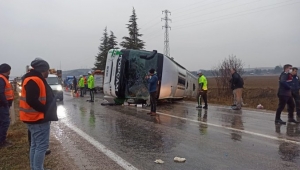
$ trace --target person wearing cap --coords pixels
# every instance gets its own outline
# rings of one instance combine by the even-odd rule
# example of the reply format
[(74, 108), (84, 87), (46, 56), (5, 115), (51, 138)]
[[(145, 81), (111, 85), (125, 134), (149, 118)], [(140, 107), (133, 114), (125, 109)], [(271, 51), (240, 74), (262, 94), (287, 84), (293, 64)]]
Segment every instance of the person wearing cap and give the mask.
[(94, 102), (94, 78), (91, 71), (89, 71), (88, 74), (89, 75), (88, 80), (88, 88), (90, 92), (91, 101), (90, 99), (89, 102)]
[(52, 90), (45, 79), (48, 77), (49, 71), (49, 64), (43, 59), (38, 58), (31, 62), (31, 66), (34, 68), (29, 72), (25, 74), (24, 79), (22, 85), (20, 101), (20, 107), (19, 112), (20, 116), (20, 120), (27, 124), (27, 126), (31, 134), (30, 159), (30, 165), (31, 169), (44, 169), (44, 162), (45, 154), (49, 146), (50, 124), (51, 121), (58, 121), (56, 100)]
[[(28, 131), (28, 137), (29, 149), (30, 151), (31, 141), (31, 134), (29, 128)], [(26, 74), (24, 74), (21, 79), (21, 87), (25, 78)], [(28, 74), (32, 69), (33, 71), (33, 67), (31, 66), (29, 66), (27, 72)], [(45, 155), (49, 155), (51, 152), (50, 148), (49, 150), (48, 148), (45, 154)]]
[(156, 74), (155, 69), (154, 70), (153, 68), (149, 70), (149, 74), (145, 77), (147, 79), (148, 83), (148, 90), (150, 94), (150, 99), (151, 111), (150, 113), (146, 113), (152, 116), (156, 116), (156, 106), (157, 94), (157, 90), (158, 78)]
[(80, 75), (80, 77), (78, 85), (80, 89), (80, 97), (84, 97), (84, 79), (82, 75)]
[[(197, 96), (198, 105), (197, 107), (198, 109), (202, 108), (204, 109), (208, 109), (207, 98), (207, 89), (208, 91), (207, 85), (208, 85), (206, 77), (203, 75), (201, 70), (200, 69), (197, 73), (199, 77), (198, 80), (199, 86), (199, 90)], [(205, 107), (202, 107), (201, 98), (203, 99), (205, 105), (203, 106)]]
[(300, 80), (298, 75), (297, 74), (298, 69), (297, 67), (293, 67), (292, 70), (291, 74), (293, 77), (291, 84), (292, 96), (294, 100), (295, 103), (297, 116), (300, 118), (300, 96), (299, 92), (300, 86)]
[(9, 81), (9, 77), (11, 69), (11, 67), (7, 64), (5, 63), (0, 65), (0, 148), (3, 147), (8, 147), (12, 145), (11, 143), (6, 140), (7, 133), (10, 123), (10, 117), (9, 110), (12, 105), (13, 100), (14, 98), (14, 94), (12, 86)]

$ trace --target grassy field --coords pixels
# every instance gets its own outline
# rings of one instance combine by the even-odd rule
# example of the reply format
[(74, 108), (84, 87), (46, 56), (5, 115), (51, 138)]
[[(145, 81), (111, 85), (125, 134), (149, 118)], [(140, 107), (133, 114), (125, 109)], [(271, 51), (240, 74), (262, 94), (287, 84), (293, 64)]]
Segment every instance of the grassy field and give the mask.
[[(277, 109), (278, 101), (277, 95), (278, 85), (278, 76), (250, 76), (244, 78), (244, 82), (243, 99), (245, 104), (247, 104), (247, 107), (256, 108), (257, 104), (262, 104), (264, 107), (264, 109), (271, 110), (275, 110)], [(224, 96), (220, 97), (217, 92), (217, 87), (216, 82), (214, 78), (208, 78), (208, 85), (209, 89), (208, 94), (208, 99), (210, 103), (221, 104), (231, 105), (233, 103), (233, 99), (232, 95)]]
[[(25, 123), (19, 121), (18, 110), (19, 112), (18, 105), (18, 98), (13, 102), (15, 103), (16, 123), (9, 127), (7, 139), (14, 144), (10, 147), (0, 149), (0, 170), (30, 170), (29, 157), (29, 146), (27, 136), (27, 128)], [(72, 163), (66, 156), (66, 153), (62, 152), (61, 153), (62, 147), (60, 144), (55, 138), (51, 137), (50, 142), (50, 148), (52, 152), (50, 155), (46, 156), (45, 161), (45, 167), (53, 169), (73, 169), (75, 168), (70, 168)]]

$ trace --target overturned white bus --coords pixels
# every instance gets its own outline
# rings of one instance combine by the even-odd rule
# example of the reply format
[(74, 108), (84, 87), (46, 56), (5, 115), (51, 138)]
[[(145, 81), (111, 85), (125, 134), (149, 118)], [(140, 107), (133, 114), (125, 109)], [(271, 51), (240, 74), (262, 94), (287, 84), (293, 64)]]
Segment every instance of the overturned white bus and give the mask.
[(147, 88), (148, 84), (145, 78), (151, 68), (155, 68), (159, 80), (157, 88), (157, 99), (177, 99), (185, 97), (196, 97), (198, 89), (197, 82), (198, 78), (188, 71), (185, 68), (168, 57), (156, 52), (155, 50), (151, 52), (149, 51), (135, 50), (125, 49), (121, 50), (117, 49), (111, 49), (108, 53), (106, 64), (104, 79), (104, 85), (103, 89), (104, 93), (104, 97), (108, 102), (112, 103), (116, 102), (116, 99), (120, 99), (119, 101), (124, 101), (130, 99), (131, 103), (139, 101), (145, 101), (150, 97)]

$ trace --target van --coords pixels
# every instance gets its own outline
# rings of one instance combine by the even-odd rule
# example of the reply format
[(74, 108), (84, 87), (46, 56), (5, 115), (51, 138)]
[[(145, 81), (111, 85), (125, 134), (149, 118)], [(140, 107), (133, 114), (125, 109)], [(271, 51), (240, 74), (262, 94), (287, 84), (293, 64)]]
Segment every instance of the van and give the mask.
[(46, 77), (46, 80), (49, 85), (52, 89), (53, 92), (56, 98), (56, 99), (60, 99), (58, 100), (63, 101), (63, 90), (61, 82), (59, 80), (58, 76), (53, 74), (49, 74), (48, 77), (47, 79)]

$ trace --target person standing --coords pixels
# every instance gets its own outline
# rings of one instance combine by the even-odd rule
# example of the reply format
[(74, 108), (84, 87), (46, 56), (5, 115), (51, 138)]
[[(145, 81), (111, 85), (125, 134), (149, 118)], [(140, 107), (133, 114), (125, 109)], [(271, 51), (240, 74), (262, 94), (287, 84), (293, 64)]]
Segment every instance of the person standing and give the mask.
[(77, 92), (77, 80), (75, 76), (73, 78), (73, 88), (75, 95)]
[(235, 103), (237, 105), (233, 105), (232, 108), (234, 110), (240, 110), (242, 106), (242, 91), (244, 83), (242, 77), (237, 73), (235, 68), (231, 68), (230, 72), (231, 72), (232, 77), (231, 82), (231, 87), (233, 90), (234, 97)]
[(294, 67), (292, 69), (292, 73), (291, 73), (293, 77), (291, 85), (292, 92), (292, 96), (295, 102), (297, 116), (300, 118), (300, 94), (299, 96), (300, 83), (299, 76), (297, 76), (297, 74), (298, 68)]
[(150, 94), (150, 99), (151, 111), (150, 113), (146, 113), (152, 116), (156, 116), (156, 106), (157, 102), (156, 104), (157, 96), (157, 90), (158, 78), (155, 72), (155, 68), (154, 70), (153, 68), (149, 70), (149, 74), (145, 77), (147, 79), (148, 83), (148, 90)]
[(83, 76), (84, 80), (84, 95), (86, 95), (86, 92), (88, 88), (88, 85), (86, 76), (85, 75)]
[(10, 123), (10, 117), (9, 110), (12, 105), (13, 100), (14, 98), (14, 94), (12, 86), (9, 81), (9, 77), (11, 69), (11, 67), (7, 64), (5, 63), (0, 65), (0, 148), (3, 147), (8, 147), (12, 145), (11, 143), (6, 140), (7, 133)]
[(90, 93), (91, 100), (88, 101), (93, 102), (94, 102), (94, 78), (91, 71), (88, 72), (89, 77), (88, 78), (88, 86)]
[[(236, 107), (236, 102), (237, 104), (236, 97), (236, 90), (234, 90), (234, 87), (232, 81), (232, 77), (229, 82), (230, 82), (232, 91), (233, 91), (233, 105), (230, 106), (232, 107)], [(245, 105), (243, 101), (243, 99), (241, 96), (241, 106), (244, 106)]]
[(84, 79), (82, 75), (80, 75), (79, 83), (78, 83), (80, 90), (80, 97), (84, 97)]
[(290, 74), (292, 71), (292, 66), (293, 65), (287, 64), (285, 65), (284, 66), (284, 70), (281, 74), (279, 78), (279, 86), (277, 96), (278, 94), (279, 102), (278, 107), (276, 112), (275, 123), (276, 124), (286, 124), (286, 122), (282, 121), (281, 118), (281, 113), (285, 107), (285, 105), (288, 105), (288, 122), (293, 123), (299, 123), (299, 122), (295, 120), (293, 114), (295, 106), (292, 96), (292, 92), (291, 90), (290, 83), (291, 83), (293, 78), (291, 74)]
[[(28, 137), (29, 149), (30, 151), (31, 141), (31, 134), (29, 128), (28, 131)], [(23, 77), (22, 75), (21, 82), (21, 87), (26, 76), (26, 73)], [(49, 150), (48, 148), (45, 154), (45, 155), (49, 155), (51, 152), (50, 148)], [(32, 66), (31, 66), (30, 65), (27, 71), (28, 74), (33, 68)]]
[[(198, 106), (195, 108), (201, 109), (199, 108), (208, 109), (207, 98), (207, 89), (208, 91), (207, 85), (208, 85), (206, 77), (203, 75), (201, 70), (200, 69), (197, 73), (198, 77), (199, 75), (198, 82), (199, 87), (197, 96)], [(202, 106), (201, 97), (203, 100), (205, 105), (204, 106), (203, 108)]]
[(56, 100), (52, 90), (45, 79), (48, 77), (49, 71), (49, 65), (44, 59), (37, 58), (31, 62), (31, 66), (35, 69), (32, 70), (24, 76), (24, 80), (22, 84), (21, 94), (20, 101), (20, 120), (27, 124), (27, 126), (31, 134), (30, 161), (30, 165), (31, 169), (43, 169), (45, 155), (47, 150), (49, 146), (50, 124), (51, 121), (58, 121)]

